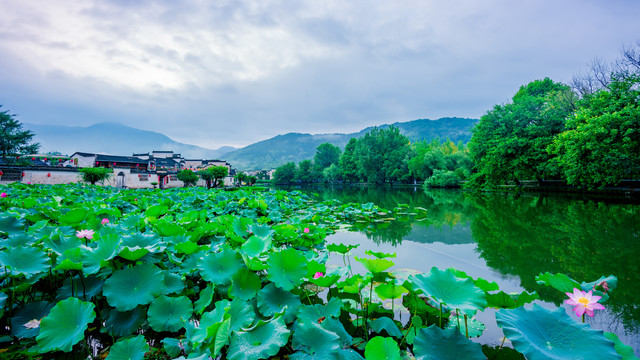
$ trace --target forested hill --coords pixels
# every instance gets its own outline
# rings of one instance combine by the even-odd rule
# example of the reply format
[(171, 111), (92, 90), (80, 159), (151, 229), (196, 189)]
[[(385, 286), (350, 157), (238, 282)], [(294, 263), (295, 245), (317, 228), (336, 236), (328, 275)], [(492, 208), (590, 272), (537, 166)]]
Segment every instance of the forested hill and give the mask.
[[(299, 162), (303, 160), (313, 158), (317, 146), (323, 143), (329, 143), (343, 148), (351, 138), (362, 136), (374, 127), (370, 127), (356, 133), (344, 134), (319, 134), (315, 135), (296, 133), (289, 133), (258, 142), (237, 150), (225, 154), (224, 158), (237, 169), (244, 170), (275, 168), (288, 162)], [(437, 138), (444, 139), (449, 139), (455, 142), (461, 141), (465, 143), (469, 141), (471, 137), (470, 129), (479, 120), (462, 118), (442, 118), (437, 120), (421, 119), (413, 121), (382, 125), (378, 128), (386, 128), (390, 126), (395, 126), (412, 141), (429, 140)]]

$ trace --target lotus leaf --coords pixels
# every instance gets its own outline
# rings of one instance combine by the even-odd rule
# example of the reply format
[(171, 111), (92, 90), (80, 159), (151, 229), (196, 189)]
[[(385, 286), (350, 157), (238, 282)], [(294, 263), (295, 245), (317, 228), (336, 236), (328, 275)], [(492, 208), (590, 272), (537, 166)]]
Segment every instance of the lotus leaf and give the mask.
[(101, 237), (97, 242), (97, 248), (82, 247), (83, 253), (83, 272), (86, 274), (95, 274), (99, 272), (101, 268), (107, 264), (109, 259), (110, 260), (116, 256), (120, 242), (119, 236), (111, 235), (107, 235)]
[(261, 321), (249, 331), (236, 332), (231, 336), (229, 348), (227, 354), (229, 360), (267, 359), (277, 354), (280, 350), (280, 348), (286, 345), (290, 336), (290, 332), (287, 328), (282, 317), (279, 317), (269, 322), (265, 322)]
[(75, 249), (79, 247), (83, 244), (81, 240), (74, 235), (68, 236), (69, 235), (56, 234), (58, 235), (52, 236), (44, 241), (44, 245), (50, 249), (58, 255), (62, 255), (66, 251), (70, 249)]
[(0, 235), (10, 235), (23, 232), (25, 227), (25, 223), (23, 219), (18, 219), (8, 214), (0, 216)]
[(229, 296), (234, 298), (238, 298), (244, 300), (249, 300), (253, 298), (261, 288), (261, 280), (259, 276), (255, 273), (245, 268), (241, 268), (232, 278), (232, 283), (229, 289)]
[(395, 323), (391, 318), (385, 317), (381, 317), (371, 321), (369, 321), (369, 326), (374, 332), (379, 333), (384, 330), (389, 335), (397, 338), (401, 338), (402, 334)]
[(208, 284), (199, 294), (199, 298), (194, 304), (194, 310), (196, 314), (202, 314), (207, 307), (212, 303), (215, 287), (213, 284)]
[(583, 282), (581, 285), (582, 291), (588, 291), (592, 290), (594, 295), (601, 296), (601, 299), (597, 301), (603, 303), (608, 300), (610, 292), (614, 290), (617, 286), (618, 280), (616, 276), (611, 275), (607, 277), (601, 277), (597, 280), (593, 282), (587, 283)]
[(177, 243), (174, 245), (177, 252), (178, 253), (189, 255), (199, 252), (201, 248), (197, 243), (188, 240), (183, 242)]
[(270, 254), (267, 263), (269, 266), (268, 279), (278, 286), (286, 290), (291, 290), (303, 283), (303, 277), (307, 274), (306, 263), (307, 261), (300, 251), (292, 248), (288, 248), (278, 252), (274, 252)]
[(162, 293), (166, 295), (182, 292), (185, 287), (184, 282), (179, 274), (176, 274), (166, 270), (163, 271), (164, 277), (164, 288)]
[(564, 293), (569, 292), (573, 292), (573, 289), (576, 288), (580, 289), (581, 288), (580, 284), (576, 281), (570, 278), (566, 275), (561, 273), (557, 274), (552, 274), (547, 272), (539, 274), (535, 279), (539, 285), (540, 284), (550, 286)]
[(132, 246), (124, 246), (122, 248), (118, 254), (118, 256), (130, 261), (136, 261), (140, 259), (149, 253), (149, 249), (136, 246), (130, 247)]
[(165, 237), (171, 237), (181, 235), (185, 235), (186, 231), (183, 227), (173, 222), (170, 222), (163, 218), (162, 220), (155, 222), (154, 227), (156, 231), (160, 236)]
[(289, 291), (284, 290), (276, 286), (271, 282), (259, 291), (257, 298), (257, 303), (258, 309), (263, 316), (269, 317), (281, 312), (282, 312), (283, 308), (285, 312), (284, 317), (285, 322), (290, 323), (294, 321), (299, 308), (301, 305), (300, 299)]
[(29, 303), (17, 312), (15, 316), (11, 318), (11, 335), (18, 338), (32, 338), (38, 335), (40, 328), (39, 326), (31, 326), (28, 324), (33, 324), (34, 320), (40, 322), (42, 318), (46, 317), (54, 305), (46, 301), (39, 301), (35, 302)]
[(376, 294), (383, 300), (390, 299), (395, 299), (400, 298), (403, 294), (408, 293), (408, 290), (404, 287), (400, 285), (396, 285), (394, 282), (389, 284), (384, 284), (378, 285), (375, 289)]
[(473, 280), (474, 284), (481, 289), (486, 292), (499, 290), (499, 285), (495, 282), (490, 282), (485, 279), (481, 278), (474, 279), (463, 271), (453, 268), (448, 268), (456, 277), (463, 278), (469, 278)]
[(140, 328), (146, 319), (146, 308), (139, 306), (132, 310), (121, 312), (115, 309), (108, 310), (105, 319), (105, 327), (101, 330), (114, 336), (119, 337), (130, 335)]
[(368, 341), (365, 350), (365, 360), (401, 360), (400, 350), (396, 341), (392, 338), (388, 338), (377, 336)]
[(483, 354), (481, 345), (471, 341), (454, 328), (451, 328), (443, 330), (433, 325), (427, 328), (420, 329), (414, 340), (414, 353), (417, 360), (456, 360), (460, 359), (471, 360), (485, 360), (486, 358)]
[(478, 309), (484, 309), (487, 305), (484, 291), (475, 286), (472, 280), (468, 278), (464, 279), (455, 277), (451, 271), (447, 270), (442, 271), (433, 267), (428, 275), (423, 274), (412, 276), (408, 279), (418, 290), (422, 290), (425, 294), (436, 302), (451, 310), (456, 309), (472, 317)]
[(159, 332), (166, 331), (175, 332), (182, 328), (187, 323), (193, 312), (193, 306), (191, 301), (186, 296), (172, 297), (163, 295), (153, 300), (147, 312), (149, 326), (154, 330)]
[(239, 253), (234, 250), (225, 247), (220, 253), (210, 253), (206, 255), (199, 261), (197, 265), (203, 278), (204, 279), (217, 285), (229, 284), (232, 278), (240, 269), (244, 267), (244, 263)]
[(333, 274), (335, 275), (327, 275), (320, 277), (313, 279), (315, 278), (310, 278), (309, 281), (310, 282), (320, 287), (324, 287), (326, 288), (330, 287), (336, 283), (340, 278), (341, 276), (337, 274)]
[(605, 338), (602, 331), (594, 330), (587, 324), (575, 322), (566, 315), (564, 307), (548, 310), (535, 303), (529, 311), (523, 307), (511, 310), (499, 310), (496, 314), (497, 323), (503, 330), (505, 335), (512, 343), (515, 349), (522, 353), (530, 360), (555, 359), (592, 359), (595, 353), (600, 360), (617, 359), (622, 359), (616, 352), (613, 342)]
[(327, 244), (326, 247), (328, 251), (335, 252), (340, 254), (345, 255), (350, 251), (353, 249), (357, 248), (360, 244), (353, 245), (335, 244)]
[(74, 208), (59, 216), (58, 220), (60, 224), (65, 225), (73, 225), (81, 223), (86, 217), (88, 213), (87, 210), (82, 207), (77, 207), (79, 208)]
[(233, 229), (235, 235), (238, 237), (242, 238), (246, 236), (250, 233), (249, 226), (253, 224), (253, 220), (249, 218), (241, 217), (237, 218), (234, 218), (233, 222), (232, 223), (232, 231)]
[(379, 252), (375, 252), (371, 250), (366, 250), (365, 253), (367, 255), (373, 256), (379, 259), (390, 258), (396, 258), (396, 253), (389, 253)]
[(305, 305), (300, 307), (298, 311), (298, 322), (312, 322), (316, 323), (323, 318), (335, 317), (339, 317), (341, 312), (342, 306), (342, 301), (337, 298), (332, 298), (329, 302), (325, 304)]
[(56, 266), (54, 270), (60, 270), (64, 271), (71, 270), (82, 270), (83, 266), (82, 261), (82, 252), (81, 248), (73, 248), (65, 251), (62, 255), (58, 260), (60, 263)]
[(109, 354), (105, 360), (144, 360), (144, 355), (150, 348), (142, 334), (137, 336), (126, 339), (121, 339), (111, 346)]
[(608, 332), (604, 332), (604, 336), (615, 344), (614, 347), (616, 351), (622, 358), (622, 360), (638, 360), (634, 353), (633, 347), (623, 344), (616, 334)]
[[(226, 313), (228, 317), (231, 321), (230, 327), (231, 331), (237, 331), (250, 326), (253, 322), (256, 317), (256, 313), (252, 304), (247, 302), (238, 300), (233, 300), (235, 301), (230, 302)], [(216, 303), (216, 307), (219, 305)]]
[(4, 292), (0, 292), (0, 317), (1, 319), (3, 315), (4, 317), (4, 308), (6, 301), (8, 298), (8, 297)]
[(72, 278), (66, 278), (62, 286), (58, 291), (56, 298), (59, 301), (73, 296), (85, 301), (88, 301), (100, 293), (102, 289), (104, 281), (93, 276), (87, 277), (85, 278), (79, 275), (77, 275)]
[(384, 259), (372, 259), (360, 258), (356, 256), (355, 258), (358, 262), (362, 263), (365, 268), (372, 273), (379, 273), (384, 271), (393, 266), (394, 264), (392, 261)]
[(23, 275), (28, 278), (38, 274), (47, 270), (50, 268), (50, 259), (46, 254), (37, 248), (33, 247), (25, 247), (20, 246), (12, 248), (6, 249), (0, 252), (0, 264), (9, 270), (11, 275)]
[(459, 316), (457, 319), (455, 315), (452, 315), (449, 320), (445, 327), (445, 329), (453, 328), (458, 330), (462, 334), (466, 336), (467, 333), (469, 337), (477, 337), (481, 336), (485, 329), (485, 325), (481, 322), (472, 318), (467, 320), (467, 323), (465, 327), (465, 322), (463, 317)]
[(508, 294), (503, 291), (498, 292), (500, 293), (492, 294), (486, 294), (487, 303), (487, 307), (502, 308), (513, 309), (524, 305), (533, 301), (540, 298), (536, 292), (530, 293), (524, 291), (519, 294)]
[(272, 240), (271, 236), (266, 237), (262, 237), (254, 235), (252, 235), (241, 247), (243, 253), (250, 257), (256, 257), (265, 252), (271, 249), (272, 245)]
[(266, 239), (267, 238), (272, 238), (272, 237), (275, 232), (269, 225), (261, 225), (256, 224), (249, 226), (248, 230), (256, 236), (260, 238)]
[(163, 338), (162, 341), (163, 347), (165, 351), (171, 358), (176, 358), (182, 351), (182, 347), (183, 349), (184, 345), (182, 345), (181, 340), (173, 338)]
[(40, 326), (40, 332), (37, 337), (38, 350), (42, 353), (50, 351), (59, 350), (66, 352), (71, 351), (73, 346), (84, 338), (84, 333), (88, 326), (95, 318), (94, 305), (88, 302), (84, 302), (76, 298), (68, 298), (57, 303), (51, 310), (48, 316), (42, 319)]
[(162, 292), (164, 286), (163, 275), (162, 271), (154, 265), (147, 263), (132, 266), (114, 272), (104, 283), (103, 293), (110, 305), (115, 307), (120, 311), (126, 311), (134, 309), (136, 306), (148, 304), (157, 296)]
[(229, 344), (229, 338), (231, 334), (230, 326), (231, 322), (229, 318), (225, 320), (211, 325), (206, 328), (206, 339), (213, 339), (212, 344), (210, 340), (209, 349), (213, 348), (213, 356), (217, 357), (223, 347)]
[(149, 217), (158, 218), (168, 212), (168, 207), (164, 205), (155, 205), (146, 209), (145, 214), (146, 217)]
[(318, 359), (331, 358), (340, 350), (339, 341), (341, 340), (339, 335), (324, 328), (316, 322), (307, 322), (303, 323), (298, 323), (293, 334), (292, 343), (293, 349), (298, 351), (290, 356), (290, 359), (294, 360), (320, 358)]

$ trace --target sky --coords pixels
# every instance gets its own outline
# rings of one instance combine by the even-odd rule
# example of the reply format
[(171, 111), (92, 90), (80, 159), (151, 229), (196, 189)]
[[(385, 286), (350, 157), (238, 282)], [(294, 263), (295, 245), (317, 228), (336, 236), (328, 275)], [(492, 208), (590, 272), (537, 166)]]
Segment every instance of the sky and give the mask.
[(284, 133), (351, 133), (370, 126), (421, 119), (448, 117), (479, 118), (495, 105), (508, 102), (521, 85), (546, 77), (567, 83), (579, 72), (586, 72), (594, 59), (616, 60), (624, 46), (633, 46), (640, 41), (640, 0), (541, 0), (529, 1), (495, 0), (402, 1), (326, 0), (155, 0), (25, 0), (0, 2), (0, 104), (22, 122), (83, 127), (102, 122), (117, 122), (136, 128), (160, 132), (178, 141), (214, 149), (227, 145), (240, 147)]

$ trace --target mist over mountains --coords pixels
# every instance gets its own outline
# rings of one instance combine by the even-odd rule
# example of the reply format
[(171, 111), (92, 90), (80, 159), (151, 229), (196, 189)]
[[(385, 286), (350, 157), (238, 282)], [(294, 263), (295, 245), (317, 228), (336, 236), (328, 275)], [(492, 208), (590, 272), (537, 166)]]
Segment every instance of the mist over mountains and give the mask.
[[(77, 151), (82, 152), (122, 155), (130, 155), (134, 153), (146, 153), (155, 150), (171, 150), (189, 159), (219, 159), (228, 161), (235, 169), (244, 170), (271, 169), (291, 161), (297, 162), (314, 157), (317, 145), (327, 142), (343, 148), (351, 138), (362, 136), (374, 127), (369, 127), (355, 133), (343, 134), (318, 134), (288, 133), (258, 142), (239, 149), (227, 145), (215, 150), (178, 142), (159, 132), (141, 130), (117, 123), (100, 123), (86, 127), (78, 127), (24, 123), (24, 127), (35, 133), (34, 141), (41, 143), (41, 152), (58, 152), (69, 155)], [(471, 129), (478, 120), (462, 118), (443, 118), (436, 120), (422, 119), (379, 126), (380, 129), (392, 126), (398, 127), (400, 131), (412, 141), (429, 140), (437, 138), (468, 143), (471, 136)]]

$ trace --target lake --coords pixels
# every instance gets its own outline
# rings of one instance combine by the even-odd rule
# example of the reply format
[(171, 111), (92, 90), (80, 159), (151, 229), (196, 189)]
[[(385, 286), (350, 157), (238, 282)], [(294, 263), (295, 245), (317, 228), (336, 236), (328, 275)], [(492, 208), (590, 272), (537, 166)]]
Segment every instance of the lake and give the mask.
[[(567, 297), (553, 288), (537, 284), (535, 277), (542, 272), (563, 273), (580, 282), (592, 282), (603, 276), (614, 275), (618, 277), (618, 286), (604, 304), (607, 309), (586, 320), (593, 328), (616, 333), (624, 343), (633, 347), (636, 355), (640, 354), (640, 204), (626, 203), (624, 199), (597, 199), (556, 194), (520, 193), (472, 193), (455, 190), (436, 190), (424, 191), (420, 188), (340, 187), (298, 188), (320, 200), (337, 199), (344, 202), (374, 203), (390, 210), (401, 204), (428, 209), (428, 217), (423, 221), (407, 220), (372, 225), (361, 231), (340, 231), (326, 238), (329, 243), (360, 244), (351, 256), (365, 256), (364, 251), (369, 250), (397, 253), (396, 266), (390, 270), (409, 269), (427, 273), (433, 266), (443, 269), (453, 267), (463, 271), (475, 278), (480, 277), (497, 282), (505, 292), (537, 291), (540, 296), (542, 305), (547, 307), (564, 306), (568, 315), (579, 321), (569, 306), (562, 304)], [(502, 339), (501, 330), (497, 327), (492, 309), (477, 316), (488, 326), (482, 336), (475, 340), (485, 344), (499, 345)], [(356, 272), (366, 272), (357, 261), (350, 262)], [(333, 263), (342, 265), (342, 256), (330, 259)]]

